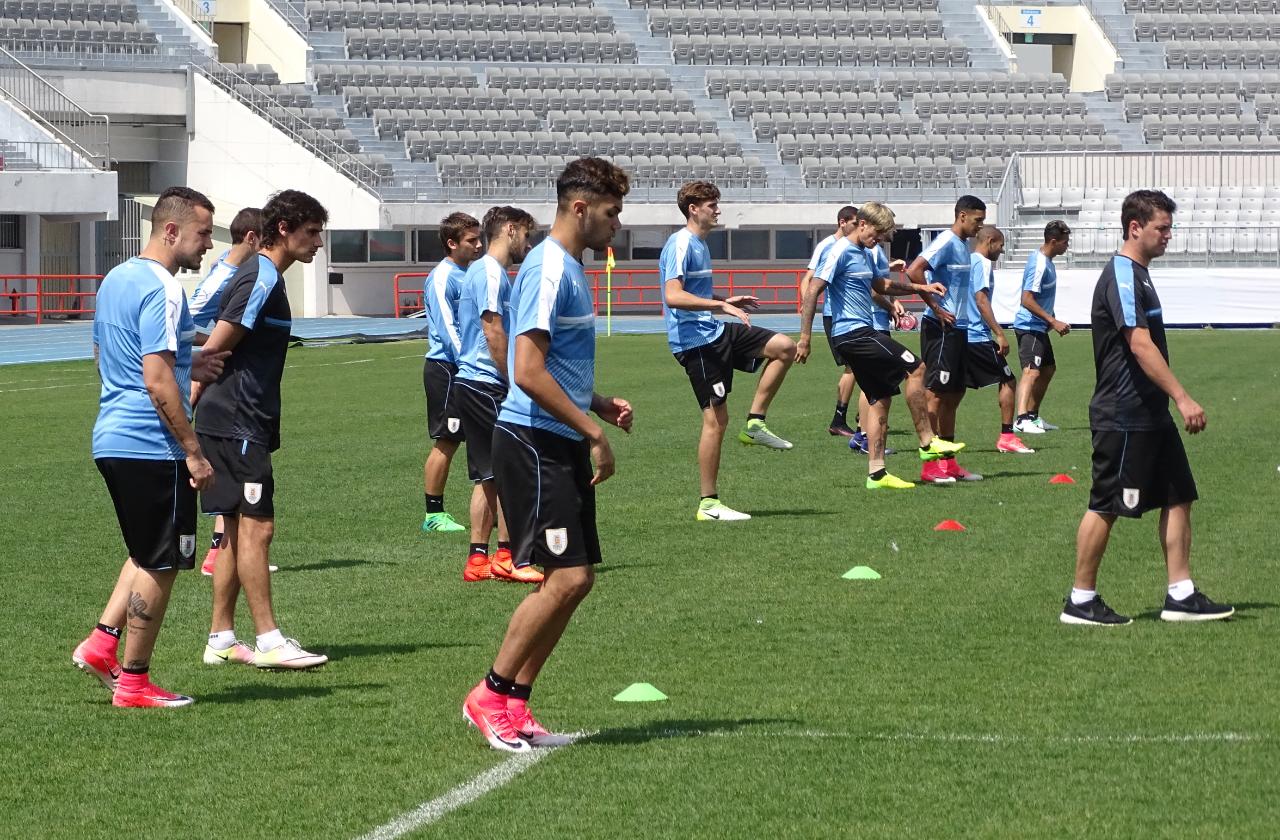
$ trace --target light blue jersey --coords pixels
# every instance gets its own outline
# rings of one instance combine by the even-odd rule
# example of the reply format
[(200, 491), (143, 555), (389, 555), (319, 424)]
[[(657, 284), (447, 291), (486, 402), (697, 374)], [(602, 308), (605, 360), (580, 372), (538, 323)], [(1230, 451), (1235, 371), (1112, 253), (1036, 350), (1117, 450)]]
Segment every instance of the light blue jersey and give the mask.
[(181, 460), (186, 453), (170, 433), (152, 403), (143, 378), (143, 356), (170, 351), (175, 357), (175, 373), (186, 417), (190, 419), (191, 344), (195, 329), (181, 285), (163, 266), (152, 260), (134, 257), (107, 273), (98, 291), (93, 329), (101, 386), (98, 415), (93, 431), (93, 458), (123, 458), (149, 460)]
[[(1053, 315), (1056, 295), (1056, 269), (1052, 261), (1037, 249), (1029, 258), (1024, 270), (1022, 286), (1023, 292), (1031, 292), (1037, 304), (1049, 314)], [(1020, 304), (1013, 323), (1014, 329), (1028, 331), (1047, 332), (1050, 326), (1041, 318), (1033, 314)]]
[(208, 274), (193, 291), (188, 304), (191, 317), (197, 329), (207, 332), (211, 330), (216, 320), (222, 293), (228, 280), (235, 274), (239, 267), (226, 262), (227, 252), (220, 256)]
[(827, 283), (826, 293), (832, 307), (832, 336), (841, 336), (861, 328), (875, 328), (875, 311), (881, 311), (872, 298), (872, 284), (875, 279), (889, 277), (887, 261), (881, 267), (874, 250), (864, 248), (853, 243), (847, 238), (840, 238), (827, 252), (814, 277)]
[[(879, 331), (891, 331), (892, 323), (890, 313), (873, 302), (873, 327)], [(872, 250), (876, 260), (877, 277), (887, 277), (891, 276), (888, 257), (880, 245), (876, 245)]]
[(498, 385), (506, 385), (505, 372), (499, 371), (493, 361), (483, 327), (483, 315), (488, 312), (496, 313), (502, 320), (504, 330), (509, 331), (509, 314), (510, 280), (506, 269), (491, 256), (486, 255), (470, 264), (463, 281), (458, 306), (458, 318), (461, 348), (458, 360), (458, 378)]
[(993, 279), (994, 263), (983, 256), (974, 252), (971, 256), (971, 271), (969, 304), (968, 309), (968, 344), (994, 341), (990, 330), (977, 306), (977, 293), (982, 290), (987, 291), (989, 301), (994, 299), (994, 286)]
[[(948, 289), (940, 302), (943, 309), (955, 316), (955, 328), (966, 329), (969, 324), (968, 318), (970, 293), (970, 253), (967, 244), (949, 229), (935, 238), (921, 254), (932, 270), (932, 282), (940, 283)], [(937, 320), (937, 316), (928, 307), (923, 314), (925, 318)]]
[(458, 327), (458, 304), (466, 271), (447, 258), (434, 268), (424, 283), (424, 305), (428, 322), (428, 335), (430, 347), (426, 355), (427, 359), (457, 364), (461, 348), (461, 339)]
[[(832, 234), (819, 242), (814, 251), (807, 267), (808, 271), (816, 272), (829, 249), (840, 237), (836, 234)], [(821, 313), (824, 318), (831, 317), (831, 310), (830, 295), (824, 292), (822, 309)]]
[(659, 266), (663, 300), (663, 312), (668, 332), (669, 346), (674, 354), (709, 344), (719, 338), (725, 327), (710, 311), (690, 311), (669, 308), (666, 303), (666, 281), (680, 278), (685, 291), (700, 298), (712, 299), (714, 294), (713, 274), (709, 252), (703, 240), (684, 228), (671, 235), (661, 252)]
[[(580, 262), (572, 257), (555, 239), (548, 237), (531, 251), (522, 264), (510, 292), (509, 364), (515, 364), (517, 336), (538, 330), (551, 336), (546, 358), (546, 369), (575, 405), (585, 413), (590, 410), (594, 387), (595, 341), (595, 315), (592, 291)], [(574, 440), (582, 440), (582, 435), (547, 412), (516, 384), (513, 377), (498, 417), (499, 421), (551, 431)]]

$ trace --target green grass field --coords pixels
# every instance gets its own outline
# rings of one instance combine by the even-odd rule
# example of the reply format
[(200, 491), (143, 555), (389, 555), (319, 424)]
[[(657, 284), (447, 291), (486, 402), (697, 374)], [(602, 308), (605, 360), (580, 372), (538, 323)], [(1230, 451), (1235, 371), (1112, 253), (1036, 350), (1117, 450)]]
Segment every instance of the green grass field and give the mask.
[[(1187, 442), (1203, 500), (1195, 507), (1195, 580), (1216, 599), (1238, 605), (1237, 619), (1194, 627), (1157, 621), (1165, 585), (1154, 517), (1118, 525), (1101, 577), (1104, 597), (1139, 620), (1126, 629), (1065, 628), (1056, 621), (1074, 560), (1074, 533), (1089, 490), (1087, 407), (1093, 373), (1087, 331), (1057, 341), (1061, 372), (1044, 410), (1064, 430), (1034, 439), (1035, 456), (997, 455), (995, 392), (971, 392), (959, 414), (966, 466), (988, 476), (982, 484), (871, 495), (861, 488), (866, 463), (826, 434), (836, 373), (823, 349), (786, 381), (769, 423), (797, 446), (784, 454), (726, 445), (721, 490), (726, 502), (756, 515), (751, 523), (695, 523), (697, 407), (661, 336), (600, 339), (598, 390), (632, 400), (637, 431), (613, 436), (620, 471), (598, 493), (606, 565), (535, 691), (534, 707), (549, 726), (599, 733), (550, 756), (507, 784), (412, 835), (458, 838), (915, 837), (1274, 837), (1280, 814), (1280, 670), (1277, 666), (1277, 454), (1269, 445), (1280, 394), (1274, 367), (1280, 332), (1172, 334), (1175, 370), (1209, 414), (1208, 432)], [(92, 627), (124, 555), (113, 512), (88, 450), (98, 388), (89, 362), (1, 368), (0, 550), (5, 590), (0, 633), (8, 643), (0, 685), (3, 837), (356, 837), (504, 762), (460, 721), (460, 700), (488, 666), (521, 587), (460, 581), (467, 535), (422, 535), (423, 412), (419, 342), (293, 350), (285, 381), (284, 447), (278, 454), (275, 600), (284, 630), (334, 660), (318, 672), (277, 674), (200, 665), (209, 612), (209, 580), (191, 572), (180, 577), (153, 663), (158, 683), (198, 698), (189, 710), (137, 713), (112, 709), (107, 692), (69, 664), (72, 647)], [(614, 703), (611, 696), (638, 680), (653, 683), (671, 698), (651, 705)], [(456, 459), (447, 507), (466, 519), (465, 458)], [(730, 410), (744, 418), (752, 380), (740, 375)], [(859, 563), (881, 571), (882, 581), (844, 581), (840, 575)], [(889, 459), (895, 473), (919, 473), (911, 452)], [(942, 518), (960, 519), (967, 533), (933, 533)], [(907, 429), (905, 406), (894, 406), (890, 424)], [(1049, 486), (1058, 471), (1076, 476), (1075, 486)], [(909, 450), (911, 440), (899, 430), (889, 443)], [(241, 637), (254, 633), (242, 606)]]

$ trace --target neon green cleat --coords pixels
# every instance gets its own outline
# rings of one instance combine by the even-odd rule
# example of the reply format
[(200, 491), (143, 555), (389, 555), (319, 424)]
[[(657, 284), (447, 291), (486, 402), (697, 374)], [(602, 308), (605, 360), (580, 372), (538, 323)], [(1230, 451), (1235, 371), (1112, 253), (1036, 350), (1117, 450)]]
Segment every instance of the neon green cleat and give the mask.
[(440, 512), (425, 515), (422, 525), (423, 532), (459, 532), (468, 530), (460, 524), (448, 512)]
[(737, 438), (744, 445), (759, 445), (778, 450), (790, 450), (794, 444), (779, 437), (771, 432), (762, 420), (752, 418)]
[(945, 441), (935, 436), (931, 441), (929, 447), (918, 449), (920, 461), (932, 461), (947, 455), (953, 455), (965, 449), (966, 443)]
[(901, 479), (891, 474), (887, 473), (879, 481), (868, 476), (865, 487), (869, 490), (886, 489), (902, 490), (914, 488), (916, 484)]

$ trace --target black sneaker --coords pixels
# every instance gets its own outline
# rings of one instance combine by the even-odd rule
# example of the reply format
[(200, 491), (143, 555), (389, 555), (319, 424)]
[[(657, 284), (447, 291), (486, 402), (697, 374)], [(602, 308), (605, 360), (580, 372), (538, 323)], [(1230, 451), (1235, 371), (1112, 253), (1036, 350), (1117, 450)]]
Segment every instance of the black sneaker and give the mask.
[(1233, 615), (1235, 611), (1233, 607), (1216, 603), (1201, 591), (1197, 590), (1185, 599), (1179, 601), (1167, 594), (1160, 618), (1165, 621), (1204, 621), (1225, 619)]
[(1132, 623), (1132, 618), (1117, 613), (1108, 606), (1100, 597), (1095, 595), (1093, 599), (1081, 605), (1074, 604), (1069, 597), (1065, 601), (1063, 610), (1059, 617), (1060, 621), (1065, 624), (1082, 625), (1122, 626)]
[(832, 422), (828, 429), (829, 434), (833, 436), (839, 436), (849, 438), (854, 436), (855, 430), (849, 427), (846, 423)]

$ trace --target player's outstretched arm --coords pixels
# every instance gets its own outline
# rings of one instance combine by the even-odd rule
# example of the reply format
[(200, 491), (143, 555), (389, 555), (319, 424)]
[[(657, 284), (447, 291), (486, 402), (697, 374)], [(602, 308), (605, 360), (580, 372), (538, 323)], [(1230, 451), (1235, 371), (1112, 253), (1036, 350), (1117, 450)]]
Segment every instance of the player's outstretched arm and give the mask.
[[(743, 309), (726, 300), (720, 300), (713, 298), (702, 298), (686, 291), (681, 278), (672, 278), (665, 281), (665, 300), (668, 308), (690, 311), (707, 311), (737, 318), (745, 324), (750, 325), (749, 317)], [(742, 296), (746, 299), (755, 300), (749, 296)]]
[(1187, 392), (1176, 378), (1164, 357), (1151, 339), (1149, 329), (1142, 327), (1124, 328), (1124, 336), (1132, 353), (1146, 376), (1173, 400), (1183, 418), (1186, 431), (1191, 434), (1202, 432), (1208, 423), (1204, 410)]
[[(873, 279), (872, 286), (873, 292), (883, 295), (896, 297), (903, 296), (919, 295), (925, 302), (931, 306), (930, 301), (933, 295), (945, 295), (946, 289), (941, 283), (925, 283), (919, 286), (913, 282), (892, 279), (886, 277)], [(945, 314), (950, 315), (944, 310), (940, 310)]]
[[(921, 256), (916, 258), (906, 270), (906, 276), (913, 289), (905, 294), (919, 294), (924, 303), (929, 307), (943, 324), (949, 325), (954, 323), (955, 317), (944, 309), (938, 299), (946, 294), (946, 288), (938, 283), (929, 284), (925, 276), (925, 272), (933, 269), (925, 257)], [(879, 290), (884, 293), (902, 296), (902, 292)]]

